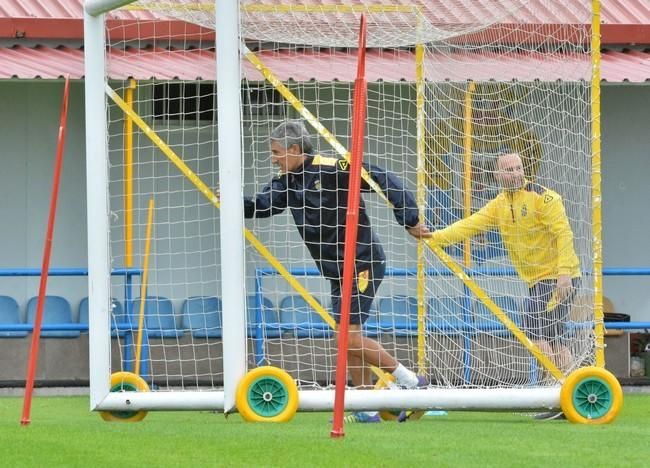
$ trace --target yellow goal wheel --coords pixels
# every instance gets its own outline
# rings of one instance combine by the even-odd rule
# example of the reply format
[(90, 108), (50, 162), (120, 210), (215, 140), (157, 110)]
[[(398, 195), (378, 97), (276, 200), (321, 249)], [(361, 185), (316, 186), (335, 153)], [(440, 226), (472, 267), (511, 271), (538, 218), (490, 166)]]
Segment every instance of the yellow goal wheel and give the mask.
[[(116, 372), (111, 375), (110, 392), (122, 392), (126, 391), (147, 392), (150, 390), (146, 381), (136, 374), (129, 372)], [(131, 422), (137, 422), (142, 420), (147, 415), (147, 411), (103, 411), (99, 413), (103, 420), (108, 421)]]
[(613, 421), (619, 413), (623, 403), (623, 394), (620, 384), (613, 374), (603, 368), (597, 367), (585, 367), (572, 372), (561, 387), (560, 400), (561, 408), (568, 420), (574, 423), (591, 424), (604, 424)]
[(252, 370), (246, 374), (237, 387), (236, 396), (236, 406), (243, 419), (250, 422), (289, 422), (294, 416), (298, 407), (298, 391), (295, 382), (289, 374), (283, 370), (272, 366), (263, 366)]
[[(378, 412), (380, 417), (383, 421), (396, 421), (403, 422), (407, 420), (411, 421), (420, 419), (425, 413), (425, 411), (416, 411), (408, 410), (404, 411), (396, 410), (383, 410)], [(387, 387), (389, 382), (394, 382), (395, 379), (391, 374), (385, 373), (379, 377), (375, 385), (375, 389), (381, 389)], [(402, 420), (400, 420), (400, 416), (402, 416)]]

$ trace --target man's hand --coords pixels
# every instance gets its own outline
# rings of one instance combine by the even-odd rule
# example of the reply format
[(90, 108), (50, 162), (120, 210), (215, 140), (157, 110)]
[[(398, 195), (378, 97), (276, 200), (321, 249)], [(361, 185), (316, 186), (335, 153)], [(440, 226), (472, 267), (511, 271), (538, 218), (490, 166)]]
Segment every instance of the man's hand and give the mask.
[(556, 290), (556, 299), (559, 304), (568, 298), (573, 288), (571, 277), (568, 275), (559, 275), (557, 279)]
[(415, 226), (406, 228), (407, 232), (412, 236), (417, 239), (425, 238), (429, 238), (433, 235), (429, 230), (426, 225), (422, 223), (419, 223)]

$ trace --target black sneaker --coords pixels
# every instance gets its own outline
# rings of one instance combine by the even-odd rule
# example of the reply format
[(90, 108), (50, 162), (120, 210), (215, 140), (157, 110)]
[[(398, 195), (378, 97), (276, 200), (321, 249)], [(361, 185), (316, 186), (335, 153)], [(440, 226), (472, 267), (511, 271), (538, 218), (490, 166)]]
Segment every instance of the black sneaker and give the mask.
[(545, 412), (543, 413), (535, 414), (532, 419), (539, 420), (566, 420), (566, 418), (563, 412)]
[(424, 415), (425, 411), (419, 411), (407, 410), (405, 411), (401, 411), (398, 416), (397, 420), (400, 424), (409, 420), (418, 420)]

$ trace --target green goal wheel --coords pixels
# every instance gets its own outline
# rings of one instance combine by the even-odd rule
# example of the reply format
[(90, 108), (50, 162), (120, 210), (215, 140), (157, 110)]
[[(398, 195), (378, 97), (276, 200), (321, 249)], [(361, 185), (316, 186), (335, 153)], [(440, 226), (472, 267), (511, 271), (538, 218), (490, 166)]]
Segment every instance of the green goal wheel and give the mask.
[(604, 424), (613, 421), (619, 413), (623, 403), (623, 393), (619, 382), (609, 371), (599, 367), (585, 367), (572, 372), (561, 387), (560, 400), (561, 408), (568, 420), (574, 423), (591, 424)]
[(237, 408), (243, 419), (250, 422), (287, 422), (293, 418), (298, 408), (298, 392), (296, 384), (289, 374), (283, 370), (272, 366), (262, 366), (247, 373), (239, 384), (236, 393), (236, 402)]
[[(122, 392), (126, 391), (147, 392), (150, 390), (148, 384), (139, 376), (130, 372), (119, 372), (111, 374), (110, 389), (111, 392)], [(99, 413), (103, 420), (108, 421), (131, 422), (139, 422), (147, 415), (147, 411), (103, 411)]]

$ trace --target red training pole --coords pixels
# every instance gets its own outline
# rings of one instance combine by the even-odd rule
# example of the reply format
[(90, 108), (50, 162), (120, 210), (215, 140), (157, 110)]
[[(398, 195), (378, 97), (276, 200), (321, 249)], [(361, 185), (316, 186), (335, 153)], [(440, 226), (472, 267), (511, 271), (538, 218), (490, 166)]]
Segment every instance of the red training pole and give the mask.
[(344, 437), (343, 422), (345, 391), (347, 380), (347, 362), (349, 319), (352, 296), (352, 288), (356, 259), (356, 251), (360, 197), (361, 171), (363, 159), (364, 133), (366, 114), (366, 93), (367, 85), (365, 77), (366, 20), (365, 15), (361, 15), (359, 38), (357, 70), (353, 98), (352, 147), (351, 156), (344, 251), (344, 266), (338, 342), (335, 395), (333, 422), (331, 438)]
[(63, 160), (63, 154), (67, 121), (69, 86), (69, 77), (66, 77), (64, 87), (63, 99), (61, 111), (54, 171), (47, 230), (45, 239), (37, 307), (32, 336), (30, 355), (28, 362), (25, 393), (21, 423), (23, 425), (29, 425), (35, 373), (37, 365), (44, 302), (47, 283), (52, 242), (57, 204), (59, 183)]

